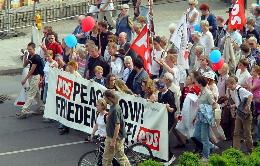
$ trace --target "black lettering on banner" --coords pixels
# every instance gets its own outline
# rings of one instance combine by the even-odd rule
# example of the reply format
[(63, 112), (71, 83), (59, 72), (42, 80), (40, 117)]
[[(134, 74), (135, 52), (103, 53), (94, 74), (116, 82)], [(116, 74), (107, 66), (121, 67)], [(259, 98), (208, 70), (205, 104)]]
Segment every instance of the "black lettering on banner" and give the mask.
[(93, 128), (94, 125), (96, 120), (96, 110), (94, 109), (90, 109), (92, 110), (91, 119), (91, 127)]
[(81, 124), (83, 120), (84, 113), (83, 110), (83, 106), (76, 104), (75, 105), (75, 122)]
[(90, 126), (90, 122), (89, 124), (88, 119), (90, 119), (90, 116), (91, 108), (87, 107), (84, 107), (84, 125), (88, 126), (89, 128)]
[(66, 117), (67, 109), (66, 110), (67, 106), (67, 103), (65, 99), (63, 98), (61, 98), (61, 103), (60, 116), (62, 117)]
[(128, 119), (129, 114), (132, 121), (138, 122), (140, 118), (141, 124), (143, 124), (143, 119), (144, 105), (141, 103), (140, 102), (126, 101), (123, 99), (122, 98), (119, 102), (119, 104), (123, 112), (125, 120), (126, 119)]
[(56, 97), (56, 113), (58, 116), (61, 111), (61, 106), (60, 101), (61, 103), (60, 99), (61, 101), (61, 97), (57, 96)]
[[(93, 106), (96, 106), (96, 102), (97, 98), (96, 100), (96, 95), (94, 87), (91, 87), (90, 90), (90, 96), (89, 105)], [(93, 105), (93, 104), (94, 104), (95, 105)]]
[(124, 117), (124, 119), (128, 119), (128, 106), (127, 102), (123, 99), (120, 99), (119, 104), (123, 113)]
[(81, 85), (81, 94), (80, 95), (81, 99), (81, 103), (86, 104), (87, 106), (88, 102), (85, 98), (87, 97), (87, 92), (84, 91), (87, 91), (87, 86), (86, 86), (82, 84)]
[(73, 101), (75, 101), (77, 93), (78, 94), (80, 94), (80, 84), (76, 82), (74, 82), (74, 88), (73, 97)]
[(68, 102), (68, 107), (67, 116), (67, 120), (73, 122), (74, 122), (74, 118), (71, 117), (71, 114), (74, 114), (74, 108), (73, 110), (74, 106), (74, 103), (70, 102)]
[(99, 99), (103, 97), (103, 94), (101, 90), (97, 90), (96, 93), (97, 99)]
[(141, 117), (141, 124), (145, 123), (144, 122), (143, 120), (144, 118), (144, 114), (143, 116), (144, 112), (144, 105), (142, 104)]

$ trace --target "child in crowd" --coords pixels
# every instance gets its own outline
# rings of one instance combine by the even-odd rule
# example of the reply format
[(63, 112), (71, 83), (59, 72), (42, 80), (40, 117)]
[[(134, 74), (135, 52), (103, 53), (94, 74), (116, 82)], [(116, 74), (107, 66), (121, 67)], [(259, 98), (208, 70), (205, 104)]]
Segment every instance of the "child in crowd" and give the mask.
[(76, 61), (78, 64), (78, 70), (79, 74), (83, 77), (85, 77), (84, 74), (86, 66), (87, 61), (86, 60), (86, 49), (81, 47), (77, 50), (77, 56)]
[(68, 62), (66, 69), (66, 71), (73, 75), (75, 75), (77, 77), (83, 77), (78, 73), (77, 69), (78, 71), (78, 66), (77, 62), (73, 61), (69, 61), (71, 62)]
[(95, 77), (93, 79), (94, 81), (104, 86), (105, 86), (105, 78), (103, 76), (103, 68), (100, 66), (96, 66), (94, 70), (95, 70)]

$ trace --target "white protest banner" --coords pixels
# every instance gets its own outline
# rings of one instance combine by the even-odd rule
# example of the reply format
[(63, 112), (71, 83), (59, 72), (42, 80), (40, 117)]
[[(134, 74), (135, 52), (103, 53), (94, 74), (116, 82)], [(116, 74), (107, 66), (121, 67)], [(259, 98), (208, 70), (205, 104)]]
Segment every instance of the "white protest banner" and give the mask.
[[(44, 117), (56, 120), (68, 127), (88, 133), (91, 133), (95, 122), (96, 114), (96, 101), (101, 98), (103, 93), (106, 89), (105, 87), (97, 83), (81, 78), (76, 77), (66, 72), (61, 71), (57, 69), (50, 69), (48, 87), (47, 102), (45, 106)], [(133, 133), (126, 138), (126, 143), (131, 144), (138, 142), (142, 142), (148, 146), (152, 151), (154, 156), (166, 160), (168, 159), (168, 116), (165, 105), (158, 103), (152, 103), (142, 98), (117, 92), (119, 97), (120, 97), (119, 104), (124, 115), (125, 121), (126, 131)]]
[(185, 69), (189, 69), (188, 57), (187, 54), (186, 49), (188, 42), (187, 24), (186, 19), (186, 15), (183, 15), (180, 20), (178, 24), (177, 25), (176, 29), (171, 38), (170, 41), (178, 48), (179, 52), (177, 61), (178, 65), (182, 66)]

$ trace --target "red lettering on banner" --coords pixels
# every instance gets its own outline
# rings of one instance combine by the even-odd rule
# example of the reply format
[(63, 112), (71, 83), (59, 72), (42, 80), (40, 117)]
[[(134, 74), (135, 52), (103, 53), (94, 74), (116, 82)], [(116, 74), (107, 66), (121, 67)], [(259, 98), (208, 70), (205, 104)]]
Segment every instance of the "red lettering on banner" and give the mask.
[(158, 130), (152, 130), (142, 127), (140, 127), (137, 137), (137, 141), (142, 143), (146, 145), (151, 149), (157, 151), (159, 151), (160, 147), (159, 144), (160, 146), (160, 131)]
[(73, 86), (73, 84), (74, 86), (73, 81), (59, 75), (58, 78), (56, 90), (56, 94), (57, 94), (64, 97), (69, 100), (70, 100), (72, 92)]

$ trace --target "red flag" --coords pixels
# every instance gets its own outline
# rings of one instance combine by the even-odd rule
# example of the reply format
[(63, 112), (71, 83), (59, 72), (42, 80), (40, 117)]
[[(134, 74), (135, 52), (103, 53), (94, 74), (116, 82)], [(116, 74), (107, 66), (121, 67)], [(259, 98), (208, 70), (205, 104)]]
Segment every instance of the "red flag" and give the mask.
[(149, 75), (150, 73), (150, 67), (151, 59), (149, 49), (149, 36), (148, 29), (147, 25), (145, 25), (142, 30), (139, 34), (134, 41), (131, 46), (131, 50), (132, 49), (143, 59), (144, 63), (144, 67), (148, 73)]
[(244, 0), (237, 0), (233, 7), (229, 17), (229, 27), (230, 29), (234, 29), (243, 30), (243, 27), (246, 23), (245, 13), (244, 6)]

